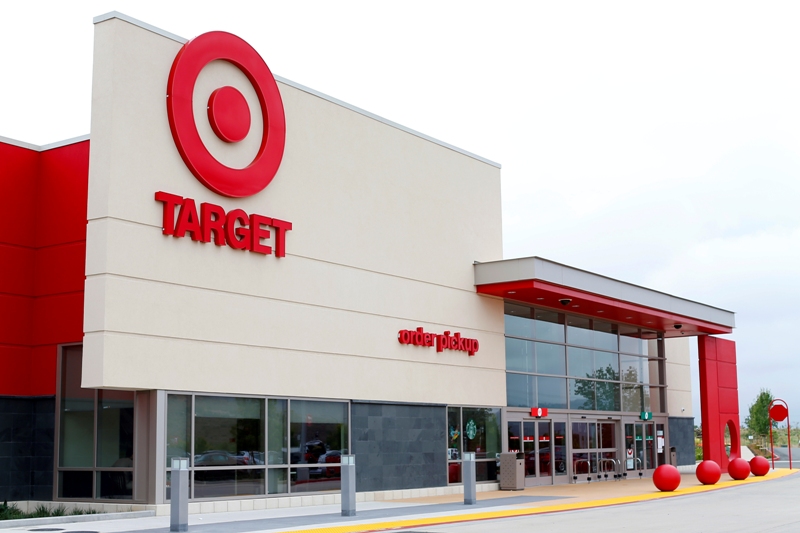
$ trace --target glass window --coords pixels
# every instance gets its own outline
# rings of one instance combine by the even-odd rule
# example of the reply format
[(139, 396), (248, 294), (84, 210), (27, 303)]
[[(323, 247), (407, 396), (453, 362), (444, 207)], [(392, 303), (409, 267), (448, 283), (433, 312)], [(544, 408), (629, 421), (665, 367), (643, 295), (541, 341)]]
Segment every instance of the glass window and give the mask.
[(507, 388), (507, 405), (514, 407), (532, 407), (536, 406), (536, 377), (531, 375), (508, 373), (506, 374)]
[(172, 458), (188, 458), (191, 454), (191, 396), (185, 395), (168, 395), (167, 402), (167, 441), (166, 445), (167, 455), (167, 465), (170, 466)]
[(566, 379), (562, 378), (557, 378), (537, 376), (538, 394), (538, 402), (530, 407), (545, 407), (553, 409), (567, 409), (567, 386)]
[(594, 376), (594, 364), (592, 350), (570, 347), (567, 348), (568, 360), (568, 371), (570, 376), (593, 378)]
[(508, 422), (507, 424), (508, 452), (519, 452), (522, 450), (521, 429), (521, 422)]
[(643, 408), (642, 387), (639, 385), (630, 385), (624, 384), (622, 387), (622, 410), (626, 412), (640, 413), (645, 410)]
[(461, 411), (459, 407), (448, 407), (448, 460), (457, 460), (461, 459)]
[(569, 344), (581, 346), (592, 346), (592, 342), (593, 336), (590, 327), (590, 319), (573, 316), (567, 316), (567, 341)]
[(619, 357), (617, 353), (604, 352), (600, 351), (593, 351), (594, 356), (595, 372), (594, 377), (601, 379), (619, 381)]
[(507, 337), (505, 338), (506, 349), (506, 369), (511, 371), (534, 372), (534, 342)]
[(533, 310), (534, 318), (534, 334), (536, 339), (563, 343), (565, 339), (564, 336), (564, 324), (563, 315), (555, 312), (538, 309)]
[[(82, 346), (69, 346), (62, 349), (61, 386), (61, 409), (59, 453), (59, 465), (63, 467), (93, 467), (94, 403), (95, 393), (93, 389), (81, 389)], [(77, 487), (75, 493), (84, 494), (85, 479), (76, 473), (75, 475), (69, 474), (62, 478), (66, 481), (74, 478)], [(91, 497), (92, 473), (87, 471), (89, 492), (88, 496), (73, 496), (76, 497)], [(73, 497), (66, 494), (62, 497)]]
[(342, 402), (332, 402), (301, 400), (291, 400), (290, 405), (291, 429), (291, 464), (307, 464), (318, 463), (321, 456), (333, 451), (342, 454), (348, 454), (348, 435), (347, 404)]
[(268, 494), (282, 494), (288, 492), (287, 471), (286, 469), (268, 469)]
[(565, 346), (559, 345), (536, 342), (535, 346), (536, 372), (542, 374), (566, 375)]
[[(264, 451), (265, 415), (264, 400), (254, 398), (195, 396), (195, 453), (194, 462), (195, 466), (228, 466), (240, 464), (256, 464), (256, 457), (263, 457)], [(216, 489), (210, 488), (219, 479), (228, 478), (206, 475), (204, 479), (209, 488), (200, 489), (201, 484), (196, 477), (196, 498), (198, 489), (214, 496)], [(228, 496), (229, 489), (221, 489)]]
[(264, 494), (264, 485), (265, 469), (215, 469), (211, 470), (194, 470), (194, 498), (208, 498)]
[(534, 323), (530, 316), (531, 312), (530, 308), (518, 305), (505, 303), (505, 334), (511, 336), (530, 338), (534, 338)]
[(476, 482), (497, 481), (498, 470), (496, 461), (484, 461), (476, 463)]
[(97, 438), (97, 467), (133, 467), (133, 401), (134, 393), (130, 391), (99, 390), (98, 395)]
[(593, 449), (597, 448), (597, 427), (596, 423), (588, 423), (589, 437), (589, 448)]
[(133, 478), (133, 471), (97, 471), (97, 498), (102, 499), (132, 499)]
[(500, 409), (482, 408), (466, 408), (462, 408), (462, 431), (465, 452), (476, 452), (476, 459), (489, 458), (495, 458), (497, 453), (501, 453)]
[(578, 410), (595, 410), (595, 382), (587, 380), (569, 379), (570, 395), (570, 408)]
[(589, 441), (587, 423), (584, 422), (572, 423), (572, 445), (573, 449), (587, 449), (589, 446)]
[(597, 410), (606, 411), (620, 411), (620, 384), (600, 381), (595, 383), (596, 389), (596, 394)]
[(616, 324), (613, 324), (596, 320), (593, 320), (592, 329), (593, 329), (592, 342), (592, 346), (599, 349), (605, 350), (618, 351), (617, 328)]
[(305, 468), (301, 467), (299, 468), (291, 468), (290, 473), (291, 493), (299, 493), (325, 491), (341, 491), (341, 482), (340, 467), (333, 467)]
[[(287, 400), (277, 399), (268, 399), (268, 464), (272, 465), (279, 464), (288, 464), (287, 428), (288, 414)], [(285, 472), (284, 474), (284, 484), (285, 482)]]
[(616, 427), (614, 423), (600, 423), (600, 448), (615, 448), (615, 435), (616, 437), (615, 429)]
[[(58, 471), (58, 494), (60, 498), (73, 499), (87, 499), (92, 498), (93, 494), (92, 481), (94, 472), (90, 470), (82, 471), (68, 471)], [(91, 445), (89, 450), (91, 453)], [(92, 434), (90, 429), (90, 436)]]
[(648, 381), (649, 367), (647, 358), (621, 354), (620, 356), (621, 372), (621, 380), (626, 382), (639, 383)]
[(619, 348), (621, 352), (636, 354), (642, 354), (643, 350), (643, 342), (640, 337), (640, 333), (638, 328), (632, 326), (620, 325), (619, 328), (619, 341), (620, 345)]

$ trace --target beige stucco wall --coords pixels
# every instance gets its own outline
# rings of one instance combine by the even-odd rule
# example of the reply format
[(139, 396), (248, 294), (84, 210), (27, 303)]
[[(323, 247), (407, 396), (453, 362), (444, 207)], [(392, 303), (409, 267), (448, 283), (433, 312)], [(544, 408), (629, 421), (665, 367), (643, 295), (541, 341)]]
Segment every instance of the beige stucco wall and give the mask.
[(671, 338), (665, 340), (667, 399), (668, 412), (670, 416), (681, 417), (693, 417), (690, 359), (690, 338)]
[[(475, 294), (472, 263), (502, 258), (500, 169), (289, 85), (279, 84), (286, 112), (287, 132), (285, 155), (279, 172), (265, 191), (245, 199), (224, 198), (205, 188), (186, 168), (172, 140), (164, 98), (170, 66), (182, 44), (115, 18), (96, 24), (88, 214), (83, 385), (87, 387), (184, 390), (334, 398), (497, 405), (506, 403), (502, 302)], [(165, 236), (161, 233), (162, 205), (154, 200), (156, 190), (174, 194), (293, 222), (284, 259)], [(449, 329), (480, 340), (478, 355), (399, 345), (396, 332), (419, 326), (437, 334)], [(212, 64), (204, 71), (195, 96), (204, 99), (215, 86), (232, 85), (248, 90), (227, 64)], [(248, 141), (243, 142), (242, 153), (204, 134), (212, 152), (235, 167), (247, 160)]]

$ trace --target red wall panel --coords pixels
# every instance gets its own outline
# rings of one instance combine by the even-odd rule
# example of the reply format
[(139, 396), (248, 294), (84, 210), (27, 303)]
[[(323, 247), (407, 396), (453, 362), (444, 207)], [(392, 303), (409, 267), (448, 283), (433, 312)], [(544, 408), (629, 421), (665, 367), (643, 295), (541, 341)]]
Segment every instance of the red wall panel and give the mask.
[(52, 150), (42, 151), (37, 199), (37, 211), (36, 244), (38, 248), (58, 244), (86, 240), (86, 220), (87, 214), (89, 142), (85, 141)]
[(34, 249), (0, 243), (0, 293), (20, 295), (29, 295), (33, 294), (34, 282), (34, 263), (35, 253)]
[(5, 243), (33, 247), (35, 238), (34, 209), (34, 201), (36, 190), (36, 176), (38, 171), (39, 153), (35, 151), (6, 144), (0, 142), (0, 209), (2, 214), (4, 227), (0, 235), (0, 242)]
[(0, 294), (0, 344), (27, 346), (31, 346), (33, 342), (33, 324), (31, 320), (35, 298), (23, 296), (6, 295)]
[(19, 396), (30, 395), (29, 379), (30, 371), (30, 365), (32, 348), (23, 346), (9, 346), (0, 344), (0, 366), (3, 370), (0, 374), (0, 394), (5, 395)]
[(56, 246), (51, 246), (37, 250), (34, 263), (35, 273), (35, 285), (33, 293), (37, 296), (51, 295), (84, 290), (85, 272), (85, 240)]
[(39, 297), (35, 299), (34, 310), (34, 333), (35, 345), (56, 344), (79, 342), (83, 339), (83, 292)]
[(0, 211), (5, 221), (0, 237), (0, 366), (0, 395), (53, 395), (56, 388), (56, 364), (58, 345), (83, 341), (83, 294), (85, 282), (85, 253), (89, 142), (85, 141), (42, 152), (0, 143)]
[(27, 394), (33, 396), (54, 395), (56, 391), (57, 353), (58, 348), (57, 345), (36, 346), (31, 351), (29, 367), (29, 376), (27, 388)]

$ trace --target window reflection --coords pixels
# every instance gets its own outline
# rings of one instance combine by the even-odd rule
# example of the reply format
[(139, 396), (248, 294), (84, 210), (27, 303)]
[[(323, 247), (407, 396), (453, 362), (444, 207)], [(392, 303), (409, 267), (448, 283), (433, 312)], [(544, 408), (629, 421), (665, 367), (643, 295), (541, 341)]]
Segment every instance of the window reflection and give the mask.
[(236, 469), (222, 470), (217, 469), (213, 470), (195, 470), (194, 475), (194, 498), (208, 498), (264, 494), (264, 477), (265, 471), (261, 469)]
[(507, 405), (518, 407), (533, 407), (536, 403), (536, 377), (531, 375), (508, 373), (506, 374), (507, 388)]
[(569, 379), (570, 395), (569, 404), (571, 409), (584, 410), (595, 410), (595, 382), (588, 380)]
[(133, 468), (133, 392), (127, 391), (99, 390), (98, 394), (97, 437), (97, 467), (110, 467)]
[(543, 407), (551, 409), (567, 409), (567, 380), (563, 378), (557, 378), (537, 376), (538, 402), (530, 407)]
[(593, 320), (592, 329), (593, 327), (592, 346), (599, 349), (616, 351), (618, 350), (617, 333), (617, 325), (596, 320)]
[(534, 342), (508, 337), (505, 340), (506, 348), (506, 369), (525, 372), (534, 372)]
[(574, 345), (591, 347), (593, 338), (591, 329), (590, 320), (587, 318), (572, 316), (567, 316), (567, 343)]
[(565, 346), (546, 343), (534, 342), (535, 352), (536, 372), (542, 374), (566, 375)]
[(195, 396), (195, 447), (194, 466), (264, 465), (264, 445), (265, 421), (264, 399), (251, 398)]
[(191, 444), (191, 396), (185, 395), (168, 395), (167, 404), (167, 441), (166, 445), (167, 459), (167, 465), (171, 465), (172, 458), (187, 458), (190, 456)]
[(539, 309), (533, 310), (534, 316), (534, 334), (536, 339), (563, 343), (565, 339), (563, 315), (558, 313)]
[(500, 409), (482, 408), (468, 408), (464, 407), (462, 415), (462, 432), (465, 451), (476, 453), (476, 459), (493, 458), (501, 451)]
[(335, 458), (338, 464), (341, 454), (347, 454), (347, 403), (333, 402), (298, 400), (291, 400), (291, 416), (290, 433), (291, 449), (290, 460), (292, 464), (316, 464), (321, 462), (334, 462), (328, 460)]

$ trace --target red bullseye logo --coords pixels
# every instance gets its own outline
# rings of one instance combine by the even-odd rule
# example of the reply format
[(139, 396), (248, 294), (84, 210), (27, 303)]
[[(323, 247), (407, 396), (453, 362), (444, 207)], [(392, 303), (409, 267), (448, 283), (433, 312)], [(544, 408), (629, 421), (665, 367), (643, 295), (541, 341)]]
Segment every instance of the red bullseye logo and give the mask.
[[(183, 161), (198, 180), (214, 192), (229, 197), (246, 197), (260, 192), (272, 181), (280, 165), (285, 147), (285, 116), (281, 97), (273, 75), (259, 54), (241, 38), (225, 32), (209, 32), (191, 40), (179, 51), (172, 65), (167, 88), (167, 112), (174, 141)], [(208, 151), (199, 134), (193, 109), (193, 93), (196, 80), (204, 67), (214, 60), (224, 60), (234, 65), (247, 77), (257, 95), (263, 119), (263, 134), (257, 154), (251, 163), (242, 169), (230, 168), (219, 161)], [(244, 96), (235, 87), (223, 86), (212, 92), (208, 102), (208, 119), (213, 132), (225, 143), (238, 143), (246, 138), (251, 128), (251, 111)]]

